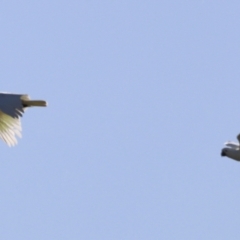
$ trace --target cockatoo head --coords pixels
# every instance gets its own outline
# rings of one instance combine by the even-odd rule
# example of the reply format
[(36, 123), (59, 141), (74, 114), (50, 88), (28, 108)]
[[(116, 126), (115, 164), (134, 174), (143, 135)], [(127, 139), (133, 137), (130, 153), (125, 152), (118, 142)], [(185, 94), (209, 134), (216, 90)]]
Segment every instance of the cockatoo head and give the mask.
[(228, 157), (237, 161), (240, 161), (240, 150), (238, 149), (239, 150), (232, 148), (223, 148), (221, 152), (221, 156), (224, 157), (224, 156)]

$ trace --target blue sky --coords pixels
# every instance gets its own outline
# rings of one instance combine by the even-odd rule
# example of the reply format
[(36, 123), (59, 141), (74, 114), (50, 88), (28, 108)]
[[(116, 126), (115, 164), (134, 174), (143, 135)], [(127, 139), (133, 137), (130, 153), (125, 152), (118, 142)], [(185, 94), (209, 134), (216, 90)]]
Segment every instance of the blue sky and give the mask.
[(225, 140), (235, 140), (240, 130), (240, 80), (240, 63), (239, 1), (135, 1), (131, 0), (115, 1), (25, 1), (9, 1), (0, 3), (0, 66), (1, 92), (28, 93), (32, 98), (48, 100), (49, 106), (44, 109), (29, 109), (22, 119), (23, 137), (15, 148), (9, 148), (1, 142), (0, 181), (0, 239), (44, 240), (83, 239), (123, 240), (142, 239), (239, 239), (240, 163), (219, 156)]

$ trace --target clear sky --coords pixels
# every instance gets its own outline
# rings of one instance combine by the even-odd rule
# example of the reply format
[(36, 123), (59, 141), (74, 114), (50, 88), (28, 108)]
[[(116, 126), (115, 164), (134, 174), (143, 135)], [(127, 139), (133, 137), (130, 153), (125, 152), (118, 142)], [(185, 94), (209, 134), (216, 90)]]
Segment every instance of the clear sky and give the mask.
[(220, 156), (224, 141), (235, 140), (240, 128), (240, 1), (187, 1), (151, 0), (91, 1), (64, 0), (20, 1), (5, 0), (0, 2), (0, 66), (1, 92), (28, 93), (32, 98), (48, 100), (49, 106), (44, 109), (29, 109), (22, 119), (23, 137), (15, 148), (9, 148), (0, 141), (0, 239), (9, 240), (136, 240), (165, 240), (240, 239), (240, 163)]

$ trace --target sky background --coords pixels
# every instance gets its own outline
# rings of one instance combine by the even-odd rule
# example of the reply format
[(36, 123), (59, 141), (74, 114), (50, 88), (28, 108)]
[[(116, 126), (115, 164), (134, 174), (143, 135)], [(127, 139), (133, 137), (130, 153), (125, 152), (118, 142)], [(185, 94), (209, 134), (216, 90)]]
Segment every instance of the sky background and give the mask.
[(0, 66), (1, 92), (28, 93), (32, 98), (48, 100), (48, 108), (29, 109), (22, 119), (23, 137), (15, 148), (8, 148), (6, 144), (0, 142), (0, 239), (9, 240), (66, 240), (153, 240), (164, 239), (177, 240), (227, 239), (236, 240), (240, 238), (240, 163), (220, 156), (224, 141), (235, 140), (240, 129), (240, 1), (187, 1), (151, 0), (93, 1), (62, 0), (22, 1), (3, 0), (0, 4)]

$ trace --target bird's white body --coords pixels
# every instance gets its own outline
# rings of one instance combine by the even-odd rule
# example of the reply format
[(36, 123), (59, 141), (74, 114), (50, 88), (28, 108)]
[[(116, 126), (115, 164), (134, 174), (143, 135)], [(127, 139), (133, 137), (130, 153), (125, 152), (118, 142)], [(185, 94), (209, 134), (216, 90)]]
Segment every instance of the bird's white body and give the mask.
[(229, 141), (225, 143), (226, 148), (223, 148), (221, 154), (221, 156), (226, 156), (237, 161), (240, 161), (240, 134), (237, 136), (237, 140), (238, 138), (239, 143), (231, 142)]
[(45, 106), (48, 104), (44, 101), (40, 100), (30, 100), (29, 96), (25, 94), (0, 93), (0, 138), (10, 146), (15, 146), (13, 145), (17, 144), (17, 140), (16, 136), (21, 137), (21, 123), (20, 118), (23, 114), (26, 108), (34, 106)]

